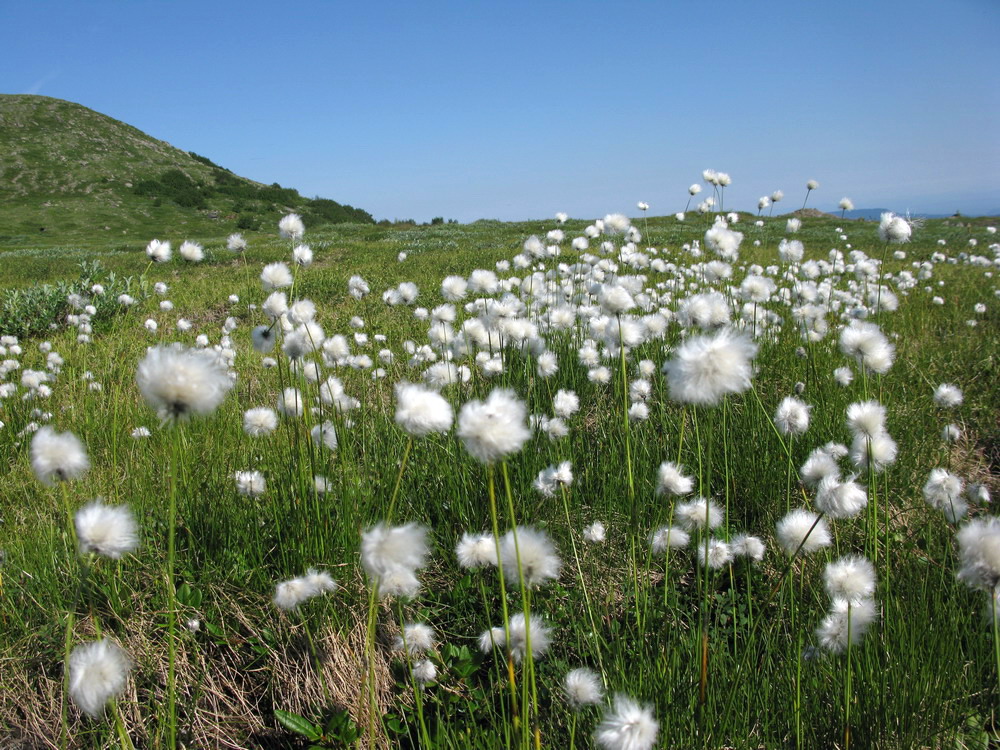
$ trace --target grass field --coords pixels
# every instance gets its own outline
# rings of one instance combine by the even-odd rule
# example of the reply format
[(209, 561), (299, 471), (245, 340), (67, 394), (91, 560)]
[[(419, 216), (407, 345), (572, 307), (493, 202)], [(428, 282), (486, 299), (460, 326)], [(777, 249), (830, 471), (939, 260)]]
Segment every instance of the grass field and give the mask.
[[(1000, 741), (1000, 652), (993, 591), (977, 590), (955, 576), (975, 558), (978, 582), (1000, 579), (1000, 531), (971, 550), (955, 533), (990, 514), (1000, 460), (997, 247), (990, 220), (927, 220), (904, 245), (880, 241), (877, 224), (807, 216), (793, 235), (782, 218), (739, 217), (739, 257), (705, 239), (714, 217), (635, 219), (631, 231), (592, 230), (587, 249), (572, 246), (589, 222), (495, 223), (408, 228), (340, 225), (304, 235), (316, 258), (308, 267), (292, 264), (293, 240), (252, 234), (244, 254), (227, 251), (225, 238), (172, 237), (173, 259), (153, 264), (140, 243), (0, 250), (0, 333), (21, 336), (4, 342), (0, 444), (3, 566), (0, 593), (0, 737), (5, 747), (551, 747), (788, 747), (987, 748)], [(216, 353), (227, 378), (220, 404), (189, 420), (162, 420), (137, 387), (137, 369), (150, 348), (174, 343)], [(66, 695), (64, 664), (71, 649), (103, 637), (121, 647), (132, 665), (117, 695), (88, 714)], [(75, 514), (94, 498), (132, 509), (139, 545), (117, 559), (79, 551)], [(261, 270), (280, 261), (293, 270), (287, 301), (311, 299), (320, 330), (293, 333), (309, 313), (299, 307), (270, 354), (254, 350), (251, 329), (268, 324)], [(90, 470), (46, 486), (32, 469), (32, 441), (43, 425), (81, 438)], [(438, 390), (454, 414), (454, 427), (414, 438), (399, 423), (395, 385), (404, 380)], [(875, 589), (836, 605), (828, 592), (829, 565), (850, 554), (871, 562)], [(743, 343), (694, 379), (677, 364), (691, 342), (729, 331)], [(861, 488), (862, 507), (838, 512), (806, 459), (829, 442), (855, 449), (852, 457), (829, 448), (831, 486)], [(310, 569), (330, 574), (337, 590), (288, 589), (317, 595), (288, 610), (274, 605), (275, 586)], [(253, 437), (243, 427), (248, 408), (279, 409), (279, 394), (293, 386), (301, 395), (301, 416), (279, 414), (276, 429)], [(885, 406), (885, 423), (858, 439), (847, 418), (850, 406), (867, 400)], [(488, 535), (478, 553), (503, 563), (472, 568), (456, 547), (465, 532)], [(474, 403), (509, 388), (516, 403), (480, 425)], [(786, 396), (810, 407), (804, 433), (774, 416)], [(425, 528), (399, 532), (398, 544), (376, 545), (370, 531), (379, 524)], [(473, 282), (448, 311), (441, 282), (449, 275)], [(797, 535), (776, 525), (800, 507), (817, 513)], [(415, 300), (388, 305), (382, 293), (408, 281), (420, 291)], [(185, 238), (204, 243), (205, 260), (188, 264), (176, 252)], [(853, 319), (875, 324), (855, 356), (849, 353)], [(957, 406), (938, 406), (934, 389), (953, 383), (965, 396)], [(666, 526), (691, 537), (684, 547), (649, 543)], [(580, 409), (554, 421), (560, 390), (576, 393)], [(596, 680), (585, 684), (566, 697), (565, 676), (585, 666)], [(660, 478), (664, 461), (681, 466), (690, 490)], [(746, 276), (774, 282), (753, 302)], [(497, 448), (486, 463), (473, 456), (477, 439)], [(402, 624), (433, 627), (405, 632), (409, 650), (394, 648)], [(765, 545), (760, 561), (739, 537), (746, 533)], [(371, 289), (359, 299), (348, 293), (354, 275)], [(934, 468), (961, 480), (927, 485)], [(731, 372), (748, 352), (745, 383)], [(841, 386), (833, 370), (847, 367), (854, 380)], [(403, 548), (413, 565), (385, 561)], [(569, 464), (554, 480), (540, 471)], [(371, 557), (358, 557), (364, 533)]]

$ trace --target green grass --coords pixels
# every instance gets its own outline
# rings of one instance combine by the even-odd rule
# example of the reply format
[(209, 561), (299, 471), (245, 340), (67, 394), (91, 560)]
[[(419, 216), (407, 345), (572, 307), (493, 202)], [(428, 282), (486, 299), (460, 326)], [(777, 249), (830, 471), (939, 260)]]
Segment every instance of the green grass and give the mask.
[[(352, 335), (351, 316), (363, 317), (372, 359), (383, 346), (397, 355), (383, 379), (344, 366), (333, 372), (362, 406), (348, 415), (326, 414), (338, 425), (338, 451), (316, 450), (307, 435), (317, 417), (284, 420), (270, 437), (250, 440), (241, 428), (244, 409), (274, 404), (288, 369), (265, 369), (249, 344), (250, 328), (264, 319), (245, 305), (264, 300), (257, 278), (264, 263), (289, 258), (289, 242), (252, 236), (246, 264), (206, 236), (207, 262), (147, 267), (144, 238), (133, 244), (0, 252), (0, 283), (7, 289), (80, 278), (79, 261), (99, 260), (104, 270), (87, 269), (87, 282), (129, 279), (141, 302), (125, 311), (109, 303), (94, 319), (93, 344), (62, 328), (45, 337), (66, 360), (47, 400), (23, 401), (20, 392), (0, 402), (0, 458), (9, 469), (0, 479), (3, 549), (0, 642), (0, 732), (14, 748), (58, 735), (62, 702), (62, 656), (67, 612), (75, 611), (74, 644), (93, 639), (97, 622), (127, 650), (135, 665), (120, 707), (135, 746), (163, 746), (167, 735), (167, 546), (173, 429), (162, 426), (136, 390), (135, 372), (147, 346), (206, 335), (217, 344), (225, 317), (235, 316), (236, 385), (216, 414), (180, 426), (175, 578), (180, 623), (196, 617), (199, 631), (178, 630), (177, 727), (187, 746), (295, 747), (287, 711), (328, 727), (329, 746), (370, 731), (362, 685), (368, 590), (358, 559), (359, 533), (385, 518), (408, 439), (394, 423), (393, 383), (422, 376), (407, 364), (404, 341), (425, 342), (429, 324), (381, 301), (382, 291), (410, 279), (421, 288), (416, 305), (441, 305), (440, 280), (514, 257), (527, 235), (553, 229), (552, 222), (483, 223), (409, 229), (345, 224), (306, 234), (317, 262), (298, 271), (294, 295), (314, 300), (325, 333)], [(851, 747), (986, 747), (997, 738), (998, 683), (985, 595), (958, 583), (954, 528), (920, 496), (928, 472), (939, 465), (995, 486), (1000, 449), (996, 279), (967, 264), (936, 263), (932, 280), (919, 282), (880, 323), (898, 349), (895, 366), (866, 386), (888, 409), (888, 429), (899, 445), (899, 459), (874, 486), (880, 517), (833, 521), (835, 547), (800, 561), (791, 573), (774, 539), (774, 523), (813, 492), (786, 489), (787, 458), (770, 421), (777, 403), (803, 382), (813, 424), (791, 447), (794, 467), (826, 441), (850, 442), (844, 410), (865, 395), (863, 378), (841, 389), (830, 373), (850, 361), (837, 350), (838, 320), (830, 314), (831, 333), (798, 356), (801, 341), (785, 305), (768, 305), (786, 320), (779, 334), (762, 340), (752, 391), (728, 398), (725, 407), (695, 411), (670, 401), (660, 367), (681, 337), (678, 325), (630, 354), (628, 380), (640, 358), (655, 362), (649, 420), (628, 427), (629, 483), (618, 360), (610, 359), (611, 383), (592, 384), (575, 356), (583, 330), (545, 336), (561, 367), (550, 381), (537, 377), (532, 361), (507, 350), (505, 373), (491, 382), (480, 375), (442, 391), (456, 409), (500, 386), (513, 388), (532, 414), (548, 414), (557, 388), (575, 389), (582, 403), (568, 437), (554, 442), (539, 434), (507, 462), (510, 502), (500, 465), (495, 468), (500, 532), (515, 522), (546, 530), (564, 560), (560, 579), (531, 593), (531, 609), (553, 628), (553, 646), (535, 662), (538, 714), (530, 719), (546, 748), (589, 747), (601, 710), (585, 707), (576, 719), (560, 693), (563, 674), (579, 665), (601, 669), (609, 693), (622, 692), (654, 707), (662, 747), (843, 747), (845, 655), (814, 654), (815, 631), (829, 607), (821, 577), (828, 558), (878, 550), (880, 620), (852, 651)], [(375, 735), (390, 746), (493, 747), (532, 744), (511, 713), (526, 710), (522, 665), (513, 699), (502, 653), (479, 654), (478, 634), (503, 622), (496, 570), (461, 570), (453, 552), (461, 532), (490, 530), (489, 472), (470, 457), (454, 432), (415, 441), (402, 474), (393, 522), (416, 521), (429, 526), (432, 553), (418, 598), (377, 607)], [(141, 526), (142, 547), (121, 561), (98, 560), (82, 590), (60, 490), (41, 486), (31, 474), (28, 436), (18, 436), (37, 408), (85, 441), (93, 469), (67, 488), (72, 508), (98, 496), (132, 507)], [(728, 514), (718, 534), (757, 533), (769, 547), (760, 565), (735, 564), (704, 578), (691, 549), (672, 552), (668, 561), (650, 554), (647, 535), (670, 518), (671, 502), (654, 492), (659, 463), (677, 458)], [(942, 250), (992, 255), (984, 225), (930, 220), (886, 267), (895, 273)], [(438, 632), (437, 683), (414, 693), (402, 660), (387, 648), (400, 620), (428, 622)], [(800, 234), (809, 260), (845, 246), (833, 229), (842, 226), (852, 246), (878, 259), (884, 250), (871, 223), (805, 218)], [(328, 570), (342, 588), (288, 615), (270, 602), (276, 582), (303, 574), (309, 566)], [(703, 237), (708, 218), (672, 219), (651, 219), (644, 241), (678, 263), (692, 263), (680, 246)], [(746, 236), (732, 282), (739, 284), (749, 263), (776, 264), (784, 217), (760, 231), (741, 221)], [(112, 718), (89, 720), (68, 709), (72, 747), (119, 746)], [(575, 478), (566, 500), (542, 498), (530, 485), (541, 468), (571, 460)], [(257, 500), (237, 495), (231, 474), (248, 468), (264, 472), (268, 490)], [(952, 414), (934, 408), (930, 395), (939, 382), (953, 382), (965, 392), (964, 404)], [(22, 368), (44, 369), (37, 336), (23, 342)], [(609, 530), (604, 545), (584, 544), (581, 529), (599, 519)], [(356, 273), (367, 279), (373, 292), (360, 302), (347, 295), (347, 280)], [(963, 426), (963, 440), (946, 448), (939, 433), (950, 420)], [(163, 313), (150, 286), (164, 280), (176, 309)], [(567, 246), (585, 223), (569, 222), (561, 263), (577, 259)], [(701, 702), (702, 633), (708, 636), (707, 688)], [(510, 613), (522, 611), (521, 593), (506, 581)], [(331, 491), (321, 496), (311, 490), (316, 473), (328, 477)], [(171, 329), (180, 316), (195, 323), (186, 334)], [(129, 435), (140, 424), (154, 433), (143, 441)], [(154, 335), (141, 326), (149, 316), (160, 322)], [(665, 277), (647, 268), (648, 286)], [(104, 388), (90, 391), (84, 371)]]

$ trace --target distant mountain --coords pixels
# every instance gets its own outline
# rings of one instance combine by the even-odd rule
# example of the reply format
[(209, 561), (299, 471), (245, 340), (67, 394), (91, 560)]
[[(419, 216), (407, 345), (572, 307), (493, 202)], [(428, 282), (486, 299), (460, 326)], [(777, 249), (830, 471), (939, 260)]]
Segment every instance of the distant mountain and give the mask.
[(308, 227), (341, 222), (374, 223), (369, 212), (330, 200), (305, 198), (293, 189), (274, 184), (268, 186), (239, 176), (202, 156), (177, 149), (126, 124), (74, 103), (42, 96), (0, 95), (0, 242), (35, 242), (45, 232), (47, 245), (54, 239), (109, 238), (147, 239), (154, 236), (220, 236), (230, 232), (276, 226), (279, 216), (294, 210), (302, 215)]
[[(844, 218), (850, 219), (879, 220), (882, 213), (889, 211), (889, 209), (879, 208), (869, 208), (865, 209), (856, 209), (844, 212)], [(839, 216), (841, 212), (830, 212), (835, 216)]]
[[(890, 211), (890, 209), (880, 208), (867, 208), (848, 211), (844, 214), (846, 219), (854, 219), (873, 220), (878, 221), (884, 212)], [(922, 218), (950, 218), (956, 215), (954, 212), (950, 213), (931, 213), (913, 212), (911, 216)], [(1000, 215), (1000, 210), (986, 213), (973, 213), (969, 214), (961, 213), (966, 217), (995, 216)], [(840, 216), (840, 211), (830, 212), (834, 216)], [(906, 214), (905, 210), (893, 212), (900, 213)]]

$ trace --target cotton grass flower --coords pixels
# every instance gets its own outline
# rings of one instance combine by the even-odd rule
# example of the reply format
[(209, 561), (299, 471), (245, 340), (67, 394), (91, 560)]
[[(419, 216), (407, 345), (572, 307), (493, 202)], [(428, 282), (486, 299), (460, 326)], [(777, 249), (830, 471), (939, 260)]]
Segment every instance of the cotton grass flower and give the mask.
[(245, 496), (256, 498), (263, 494), (266, 489), (266, 481), (262, 473), (258, 471), (238, 471), (233, 475), (238, 493)]
[(561, 567), (561, 562), (551, 541), (545, 532), (528, 527), (519, 526), (505, 534), (500, 543), (500, 563), (507, 579), (519, 582), (523, 579), (524, 584), (530, 587), (536, 587), (558, 578)]
[(641, 705), (632, 698), (622, 694), (616, 694), (613, 700), (613, 706), (605, 712), (601, 722), (595, 731), (594, 738), (598, 745), (605, 750), (651, 750), (655, 745), (659, 730), (659, 724), (654, 716), (652, 706)]
[(138, 547), (138, 529), (133, 515), (127, 505), (111, 506), (105, 505), (99, 498), (77, 510), (74, 520), (81, 554), (95, 553), (114, 559), (119, 559)]
[(262, 437), (270, 434), (278, 427), (278, 419), (275, 411), (267, 407), (256, 407), (247, 410), (244, 414), (243, 425), (244, 431), (248, 436), (255, 437)]
[(963, 395), (961, 390), (952, 384), (944, 383), (935, 388), (933, 398), (936, 405), (942, 408), (953, 408), (962, 404), (963, 400)]
[(845, 651), (849, 643), (853, 645), (860, 643), (870, 626), (878, 617), (878, 608), (872, 599), (863, 599), (855, 602), (845, 599), (834, 599), (830, 612), (817, 629), (816, 633), (821, 647), (834, 654), (839, 654)]
[(596, 705), (603, 699), (604, 693), (600, 677), (593, 671), (587, 668), (577, 668), (567, 673), (563, 681), (563, 689), (567, 700), (572, 708), (579, 709), (587, 705)]
[(961, 566), (957, 578), (973, 588), (994, 592), (1000, 584), (1000, 519), (994, 516), (970, 520), (956, 534)]
[(812, 451), (805, 462), (800, 468), (799, 473), (800, 478), (807, 487), (816, 487), (827, 475), (839, 479), (840, 468), (835, 457), (821, 447)]
[(31, 440), (31, 465), (37, 479), (47, 486), (52, 486), (61, 481), (71, 481), (81, 478), (91, 466), (84, 444), (71, 432), (58, 433), (51, 427), (46, 425), (38, 429)]
[(541, 470), (532, 484), (535, 489), (545, 497), (554, 497), (559, 491), (561, 487), (571, 486), (573, 481), (573, 475), (570, 461), (565, 461), (556, 466), (551, 466)]
[(510, 617), (508, 627), (509, 637), (505, 638), (506, 645), (515, 662), (521, 662), (529, 649), (528, 641), (530, 640), (530, 653), (534, 659), (538, 659), (547, 651), (551, 644), (551, 629), (545, 623), (544, 619), (540, 616), (532, 614), (526, 619), (524, 613), (517, 613)]
[(286, 264), (280, 262), (277, 262), (266, 265), (261, 273), (260, 277), (264, 290), (268, 291), (292, 286), (293, 280), (292, 275)]
[(467, 569), (491, 566), (498, 565), (496, 542), (493, 536), (487, 533), (477, 534), (464, 533), (454, 549), (460, 566)]
[(804, 509), (796, 509), (787, 514), (776, 526), (776, 535), (779, 544), (786, 553), (791, 556), (799, 552), (803, 554), (809, 554), (831, 544), (831, 537), (828, 525), (822, 517)]
[(313, 263), (313, 252), (309, 245), (302, 244), (295, 247), (293, 250), (292, 258), (294, 263), (302, 267), (307, 267)]
[(451, 405), (437, 392), (418, 385), (403, 382), (396, 385), (395, 390), (397, 403), (395, 415), (395, 421), (404, 431), (415, 437), (424, 437), (432, 433), (446, 433), (451, 427), (454, 419)]
[(841, 331), (839, 342), (840, 349), (846, 355), (855, 357), (860, 365), (877, 374), (885, 374), (891, 367), (895, 358), (895, 347), (889, 342), (876, 324), (854, 320)]
[(280, 236), (287, 239), (298, 240), (304, 235), (305, 229), (301, 216), (294, 213), (290, 213), (280, 219), (278, 225)]
[(819, 480), (815, 500), (816, 508), (831, 518), (846, 518), (853, 517), (860, 513), (868, 503), (868, 495), (866, 489), (852, 480), (841, 481), (837, 473), (831, 473), (824, 476)]
[(723, 518), (723, 512), (716, 503), (709, 498), (699, 497), (693, 500), (677, 505), (674, 511), (674, 517), (677, 523), (689, 531), (698, 530), (714, 529), (721, 525)]
[(941, 510), (951, 522), (955, 522), (967, 512), (968, 507), (963, 494), (964, 483), (961, 478), (944, 469), (936, 468), (931, 471), (922, 491), (925, 500), (931, 507)]
[(666, 376), (671, 398), (682, 403), (710, 406), (718, 404), (725, 395), (744, 391), (750, 387), (752, 375), (752, 360), (757, 352), (757, 346), (749, 338), (724, 328), (716, 334), (699, 336), (687, 340), (675, 350), (673, 358), (664, 364), (663, 369)]
[(568, 419), (580, 409), (579, 397), (572, 391), (559, 389), (553, 400), (553, 411), (556, 416), (564, 419)]
[(693, 489), (693, 478), (683, 474), (682, 467), (672, 462), (662, 462), (658, 470), (656, 494), (685, 495), (691, 493)]
[(713, 538), (708, 540), (707, 545), (698, 544), (697, 555), (698, 563), (703, 567), (708, 567), (715, 570), (721, 569), (730, 563), (734, 559), (734, 555), (729, 544), (722, 540)]
[(606, 538), (606, 529), (604, 523), (597, 521), (584, 528), (582, 536), (585, 542), (592, 544), (599, 544), (604, 542)]
[(478, 639), (479, 647), (482, 653), (487, 654), (495, 648), (504, 646), (506, 639), (506, 634), (504, 628), (500, 627), (493, 627), (481, 633)]
[(241, 253), (245, 251), (247, 247), (247, 240), (239, 233), (232, 233), (227, 238), (227, 248), (230, 252), (237, 253)]
[(874, 565), (866, 558), (856, 555), (849, 555), (827, 564), (824, 574), (825, 589), (832, 600), (842, 599), (854, 602), (870, 598), (874, 595), (876, 584), (876, 577)]
[(194, 263), (202, 261), (204, 257), (203, 247), (198, 243), (190, 241), (185, 241), (180, 245), (178, 252), (185, 260)]
[(878, 230), (879, 237), (883, 242), (899, 244), (908, 242), (912, 234), (913, 227), (913, 223), (902, 217), (890, 212), (885, 212), (881, 214)]
[(847, 410), (847, 426), (855, 436), (860, 435), (870, 439), (885, 432), (886, 408), (876, 401), (870, 400), (851, 404)]
[(480, 462), (491, 464), (519, 451), (532, 434), (526, 424), (526, 409), (523, 403), (517, 399), (513, 391), (496, 388), (485, 401), (474, 401), (466, 403), (459, 412), (457, 434), (470, 454)]
[(759, 537), (745, 534), (734, 535), (730, 540), (729, 545), (733, 557), (744, 557), (755, 562), (761, 561), (765, 555), (766, 549), (765, 543)]
[(120, 696), (124, 690), (131, 663), (124, 651), (117, 644), (105, 639), (78, 645), (70, 654), (68, 666), (69, 674), (68, 686), (70, 696), (79, 709), (93, 718), (100, 716), (107, 702)]
[(690, 541), (690, 536), (687, 532), (680, 528), (671, 526), (663, 526), (652, 533), (649, 540), (652, 551), (656, 554), (663, 554), (667, 549), (674, 548), (682, 548), (687, 546)]
[(320, 424), (314, 425), (310, 431), (311, 438), (315, 445), (326, 448), (331, 451), (336, 451), (338, 447), (338, 439), (335, 425), (331, 421), (327, 420)]
[(290, 387), (284, 389), (279, 395), (277, 406), (277, 410), (286, 417), (301, 417), (304, 412), (304, 400), (302, 394), (297, 388)]
[(437, 677), (437, 668), (429, 659), (422, 659), (413, 663), (411, 672), (414, 680), (422, 686), (434, 682)]
[(796, 398), (790, 396), (783, 399), (776, 411), (774, 421), (778, 431), (787, 436), (791, 436), (803, 434), (808, 429), (811, 406)]
[(207, 350), (191, 349), (176, 345), (152, 347), (138, 366), (136, 380), (140, 391), (147, 402), (164, 421), (183, 419), (193, 415), (208, 415), (217, 409), (234, 384), (216, 352)]
[(171, 257), (171, 244), (167, 241), (161, 241), (157, 239), (153, 239), (148, 244), (145, 250), (148, 257), (154, 262), (161, 263), (169, 261)]
[(412, 623), (404, 626), (400, 635), (395, 637), (392, 648), (397, 651), (405, 651), (411, 656), (419, 655), (434, 649), (436, 644), (436, 637), (433, 627), (423, 623)]
[(337, 584), (328, 573), (309, 568), (305, 576), (290, 579), (277, 584), (272, 601), (279, 609), (288, 610), (294, 610), (308, 599), (337, 590)]
[(380, 523), (362, 534), (361, 549), (361, 562), (372, 583), (377, 586), (380, 594), (384, 596), (395, 595), (412, 597), (418, 592), (420, 584), (415, 575), (416, 571), (424, 566), (429, 552), (426, 528), (413, 522), (393, 528)]
[(860, 433), (855, 435), (850, 451), (850, 459), (859, 471), (866, 471), (870, 469), (876, 472), (882, 472), (889, 466), (895, 463), (898, 453), (898, 445), (886, 431), (870, 437)]

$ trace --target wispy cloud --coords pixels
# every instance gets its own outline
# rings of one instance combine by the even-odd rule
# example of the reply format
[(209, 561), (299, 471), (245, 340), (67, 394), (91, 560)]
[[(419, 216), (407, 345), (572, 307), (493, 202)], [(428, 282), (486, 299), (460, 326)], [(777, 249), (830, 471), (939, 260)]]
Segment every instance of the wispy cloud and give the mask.
[(35, 95), (39, 94), (44, 86), (58, 76), (60, 71), (58, 69), (50, 71), (36, 81), (22, 93), (30, 95)]

